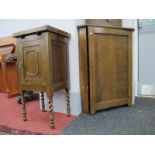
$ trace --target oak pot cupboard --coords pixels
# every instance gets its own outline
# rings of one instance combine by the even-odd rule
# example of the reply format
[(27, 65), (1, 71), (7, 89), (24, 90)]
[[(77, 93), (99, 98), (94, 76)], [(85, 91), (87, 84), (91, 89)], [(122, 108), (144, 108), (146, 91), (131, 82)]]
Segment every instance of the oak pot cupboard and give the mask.
[[(20, 91), (23, 97), (25, 91), (34, 91), (41, 92), (42, 107), (42, 111), (45, 111), (44, 98), (44, 93), (45, 91), (49, 99), (50, 126), (52, 129), (55, 128), (54, 118), (53, 101), (52, 103), (53, 92), (61, 89), (65, 89), (66, 91), (67, 113), (69, 117), (70, 115), (69, 90), (68, 69), (68, 45), (70, 34), (66, 32), (56, 28), (47, 25), (42, 27), (34, 28), (29, 30), (18, 32), (14, 34), (17, 40), (17, 51), (18, 61), (19, 81)], [(22, 112), (23, 120), (26, 121), (27, 119), (26, 114), (26, 110), (24, 100), (22, 96)]]
[(93, 25), (83, 25), (79, 26), (78, 25), (79, 46), (80, 70), (80, 84), (82, 100), (82, 108), (84, 113), (95, 114), (96, 111), (108, 108), (127, 104), (128, 106), (132, 106), (132, 33), (133, 29), (128, 28), (110, 27), (101, 26)]

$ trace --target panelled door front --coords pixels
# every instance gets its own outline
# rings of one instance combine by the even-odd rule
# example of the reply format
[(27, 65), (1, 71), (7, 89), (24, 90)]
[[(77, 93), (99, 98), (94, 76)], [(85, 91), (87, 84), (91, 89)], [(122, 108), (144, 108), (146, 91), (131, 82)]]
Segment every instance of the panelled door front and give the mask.
[(18, 63), (19, 67), (20, 80), (23, 85), (31, 85), (33, 82), (33, 85), (37, 85), (41, 83), (44, 84), (45, 78), (45, 71), (44, 67), (45, 63), (44, 56), (44, 42), (40, 40), (36, 40), (38, 41), (34, 41), (28, 42), (20, 43), (20, 50), (19, 48), (20, 53), (18, 53), (19, 57)]
[(115, 106), (121, 105), (125, 103), (128, 104), (129, 102), (129, 98), (131, 98), (131, 87), (128, 85), (131, 81), (131, 64), (130, 66), (131, 59), (131, 55), (129, 51), (131, 50), (129, 44), (131, 43), (131, 39), (130, 35), (127, 31), (121, 30), (112, 29), (96, 27), (94, 28), (90, 27), (88, 30), (89, 36), (89, 62), (90, 84), (90, 114), (94, 114), (96, 110), (98, 110), (108, 108)]

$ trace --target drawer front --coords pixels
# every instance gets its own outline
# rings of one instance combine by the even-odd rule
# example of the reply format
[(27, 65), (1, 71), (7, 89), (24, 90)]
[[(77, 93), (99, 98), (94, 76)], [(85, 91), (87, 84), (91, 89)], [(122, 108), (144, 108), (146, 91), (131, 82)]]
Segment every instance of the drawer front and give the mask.
[(122, 27), (121, 19), (86, 19), (86, 24), (91, 24), (100, 25), (114, 27)]
[(18, 67), (19, 71), (20, 83), (23, 85), (44, 85), (45, 83), (45, 68), (44, 63), (45, 65), (44, 54), (44, 42), (41, 40), (34, 40), (36, 41), (25, 42), (19, 43), (18, 52)]

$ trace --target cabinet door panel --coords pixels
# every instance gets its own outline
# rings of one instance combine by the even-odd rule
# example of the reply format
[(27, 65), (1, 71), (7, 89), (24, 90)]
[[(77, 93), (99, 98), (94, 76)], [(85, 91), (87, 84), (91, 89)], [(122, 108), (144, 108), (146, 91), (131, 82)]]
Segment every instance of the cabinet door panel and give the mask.
[(45, 77), (45, 70), (43, 69), (44, 67), (44, 44), (41, 40), (37, 40), (37, 41), (26, 42), (24, 43), (20, 43), (20, 49), (21, 53), (19, 53), (20, 57), (19, 58), (19, 66), (21, 77), (22, 84), (31, 84), (32, 82), (36, 84), (38, 84), (42, 83), (43, 84)]
[(129, 93), (129, 81), (131, 76), (131, 72), (129, 72), (130, 67), (128, 66), (130, 65), (129, 58), (129, 40), (128, 33), (123, 31), (122, 30), (122, 34), (120, 30), (117, 34), (117, 31), (111, 32), (110, 31), (105, 29), (102, 30), (97, 28), (92, 30), (89, 34), (89, 53), (90, 51), (89, 58), (90, 80), (90, 102), (91, 108), (90, 108), (92, 115), (97, 110), (115, 106), (119, 105), (126, 104), (128, 103)]
[(96, 95), (95, 102), (98, 103), (109, 100), (119, 99), (128, 97), (128, 69), (127, 71), (128, 65), (128, 55), (127, 57), (128, 51), (128, 43), (127, 45), (128, 40), (127, 36), (114, 35), (100, 34), (96, 34), (94, 35), (95, 49), (95, 82), (96, 86), (95, 87)]
[(26, 49), (24, 53), (24, 61), (25, 69), (24, 76), (28, 78), (32, 76), (37, 76), (39, 73), (39, 52), (38, 54), (39, 50), (40, 49), (36, 49), (38, 48), (36, 47), (31, 48), (33, 47), (29, 48), (29, 50)]

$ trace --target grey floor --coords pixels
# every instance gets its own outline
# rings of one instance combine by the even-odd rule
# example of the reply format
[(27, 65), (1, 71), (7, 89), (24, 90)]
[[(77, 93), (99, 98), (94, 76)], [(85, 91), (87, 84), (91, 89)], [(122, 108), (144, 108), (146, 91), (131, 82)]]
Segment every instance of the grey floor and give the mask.
[(77, 120), (69, 124), (69, 126), (64, 129), (61, 134), (68, 135), (154, 135), (155, 133), (155, 99), (145, 98), (137, 98), (136, 97), (134, 106), (130, 107), (124, 106), (109, 109), (101, 111), (96, 113), (97, 114), (92, 116), (85, 114), (81, 114), (77, 119)]

